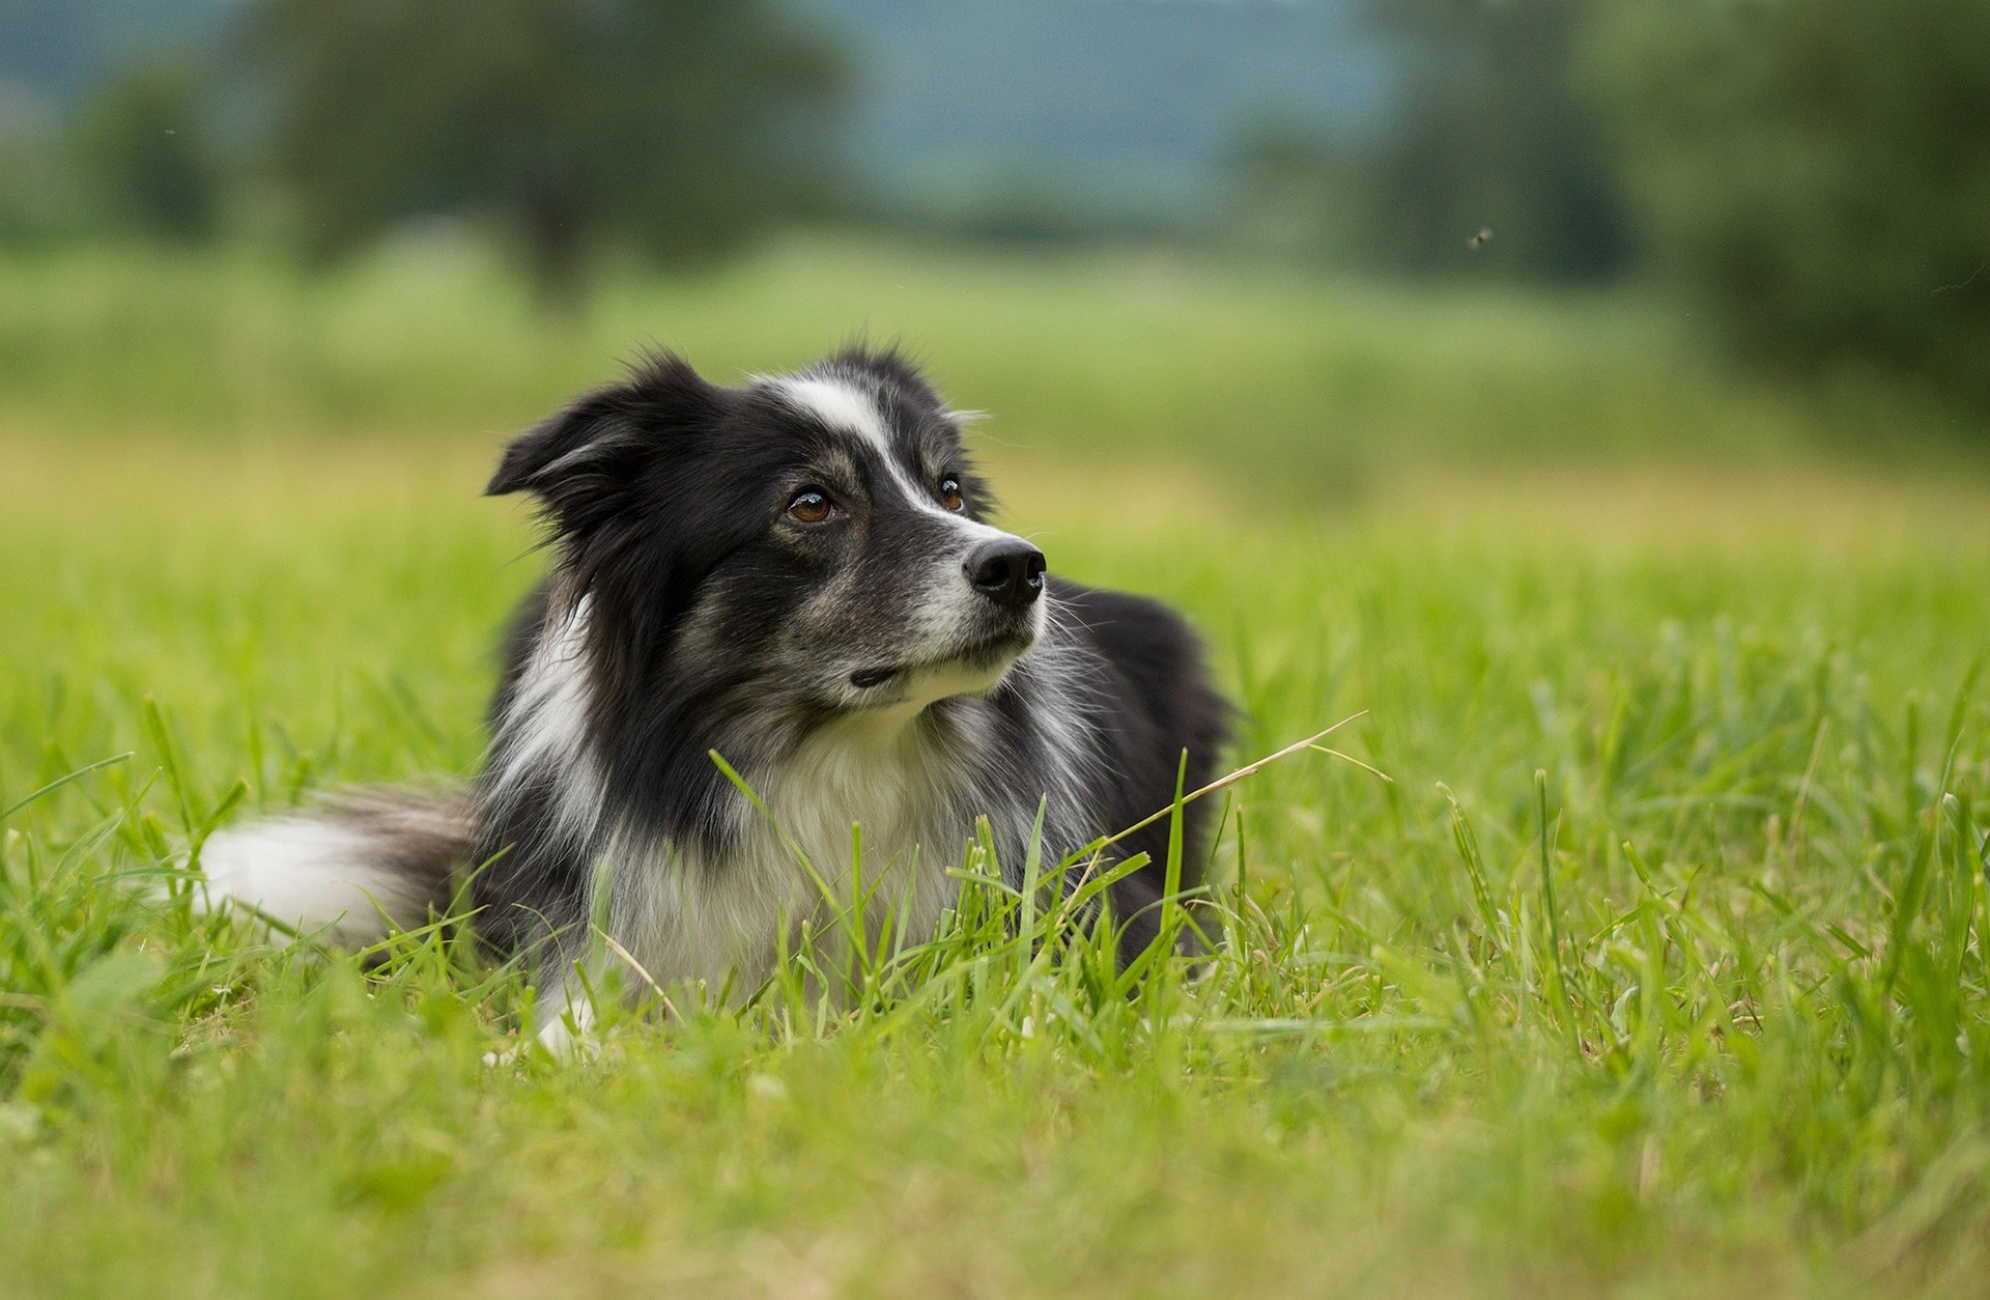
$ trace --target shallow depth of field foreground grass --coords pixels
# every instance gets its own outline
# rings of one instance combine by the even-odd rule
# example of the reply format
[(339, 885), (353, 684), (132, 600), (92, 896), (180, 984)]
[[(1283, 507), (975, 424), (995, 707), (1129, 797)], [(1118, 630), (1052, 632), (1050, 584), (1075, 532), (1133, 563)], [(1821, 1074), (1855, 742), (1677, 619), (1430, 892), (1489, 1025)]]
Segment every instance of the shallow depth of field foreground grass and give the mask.
[(1837, 1295), (1981, 1293), (1990, 1263), (1990, 1092), (1984, 801), (1990, 772), (1990, 518), (1980, 480), (1855, 473), (1796, 456), (1761, 474), (1676, 467), (1397, 474), (1329, 513), (1170, 454), (1054, 459), (1007, 442), (989, 448), (1010, 515), (1070, 576), (1163, 594), (1196, 617), (1240, 706), (1239, 762), (1359, 712), (1329, 743), (1392, 777), (1307, 751), (1230, 788), (1213, 900), (1230, 918), (1208, 969), (1160, 968), (1131, 996), (1037, 905), (976, 882), (953, 929), (924, 953), (840, 965), (859, 990), (838, 1009), (811, 1003), (796, 979), (731, 1012), (673, 993), (671, 1013), (615, 1023), (589, 1061), (483, 1064), (519, 1034), (522, 984), (441, 930), (394, 943), (371, 964), (189, 914), (189, 850), (211, 824), (342, 782), (465, 775), (475, 765), (495, 625), (541, 564), (515, 504), (478, 500), (488, 439), (122, 441), (41, 431), (0, 443), (0, 1292), (40, 1295)]

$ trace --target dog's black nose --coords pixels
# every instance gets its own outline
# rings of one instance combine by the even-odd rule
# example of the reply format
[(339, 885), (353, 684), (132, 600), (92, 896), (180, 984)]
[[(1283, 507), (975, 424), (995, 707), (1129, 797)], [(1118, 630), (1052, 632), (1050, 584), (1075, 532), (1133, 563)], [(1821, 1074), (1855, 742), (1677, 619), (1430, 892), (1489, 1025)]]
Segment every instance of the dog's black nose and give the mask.
[(1045, 556), (1034, 546), (1018, 538), (1006, 537), (981, 544), (967, 556), (964, 566), (965, 575), (977, 589), (1000, 606), (1013, 609), (1025, 608), (1037, 600), (1044, 588)]

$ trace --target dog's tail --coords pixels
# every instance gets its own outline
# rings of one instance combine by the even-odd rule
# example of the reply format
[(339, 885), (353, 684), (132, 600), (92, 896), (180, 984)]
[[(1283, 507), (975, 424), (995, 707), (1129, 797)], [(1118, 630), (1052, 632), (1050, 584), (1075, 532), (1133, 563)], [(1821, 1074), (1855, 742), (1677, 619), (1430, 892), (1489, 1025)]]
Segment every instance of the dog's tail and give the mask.
[(204, 843), (200, 857), (206, 906), (215, 910), (243, 904), (270, 920), (348, 943), (369, 943), (387, 935), (390, 922), (405, 929), (426, 923), (431, 910), (450, 903), (452, 876), (466, 864), (476, 839), (470, 799), (461, 792), (375, 788), (341, 793), (308, 810), (255, 821), (214, 835)]

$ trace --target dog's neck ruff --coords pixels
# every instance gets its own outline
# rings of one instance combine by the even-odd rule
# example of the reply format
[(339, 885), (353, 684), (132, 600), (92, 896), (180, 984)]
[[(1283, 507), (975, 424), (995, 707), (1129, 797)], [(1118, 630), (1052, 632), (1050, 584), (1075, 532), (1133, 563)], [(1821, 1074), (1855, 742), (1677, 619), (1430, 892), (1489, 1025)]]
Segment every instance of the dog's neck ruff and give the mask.
[(826, 932), (835, 908), (860, 910), (873, 937), (901, 928), (913, 943), (925, 940), (956, 893), (948, 869), (961, 861), (971, 823), (960, 811), (965, 803), (938, 719), (923, 715), (906, 724), (887, 725), (859, 716), (821, 726), (782, 760), (741, 773), (759, 801), (737, 800), (733, 833), (720, 851), (655, 840), (626, 842), (612, 852), (610, 925), (656, 978), (721, 980), (727, 971), (755, 975), (773, 968), (781, 936), (813, 918), (816, 933)]

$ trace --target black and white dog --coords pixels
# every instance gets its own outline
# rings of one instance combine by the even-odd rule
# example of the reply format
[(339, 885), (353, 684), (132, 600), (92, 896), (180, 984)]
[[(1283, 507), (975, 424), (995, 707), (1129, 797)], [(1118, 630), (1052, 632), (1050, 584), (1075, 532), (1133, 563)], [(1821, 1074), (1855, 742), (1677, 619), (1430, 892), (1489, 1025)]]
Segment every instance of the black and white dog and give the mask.
[[(501, 952), (559, 952), (596, 922), (658, 982), (756, 980), (773, 969), (783, 932), (821, 897), (796, 851), (828, 881), (849, 875), (859, 823), (864, 876), (914, 935), (930, 934), (956, 893), (953, 877), (980, 816), (989, 818), (1002, 868), (1018, 876), (1041, 801), (1047, 861), (1168, 806), (1184, 750), (1189, 790), (1209, 780), (1229, 709), (1209, 683), (1194, 636), (1181, 618), (1149, 599), (1081, 587), (1046, 575), (1040, 550), (986, 522), (992, 499), (964, 453), (960, 420), (900, 355), (857, 349), (792, 376), (715, 386), (674, 356), (658, 356), (514, 440), (486, 491), (534, 493), (543, 507), (558, 562), (518, 616), (490, 717), (493, 739), (485, 769), (466, 796), (366, 791), (213, 837), (202, 854), (211, 898), (240, 899), (271, 917), (362, 943), (447, 903), (455, 874), (472, 867), (479, 936)], [(1114, 887), (1113, 910), (1132, 952), (1154, 937), (1169, 832), (1163, 820), (1115, 846), (1153, 861)], [(1184, 884), (1197, 884), (1206, 819), (1198, 804), (1187, 809)], [(766, 805), (757, 811), (710, 756), (716, 751)]]

